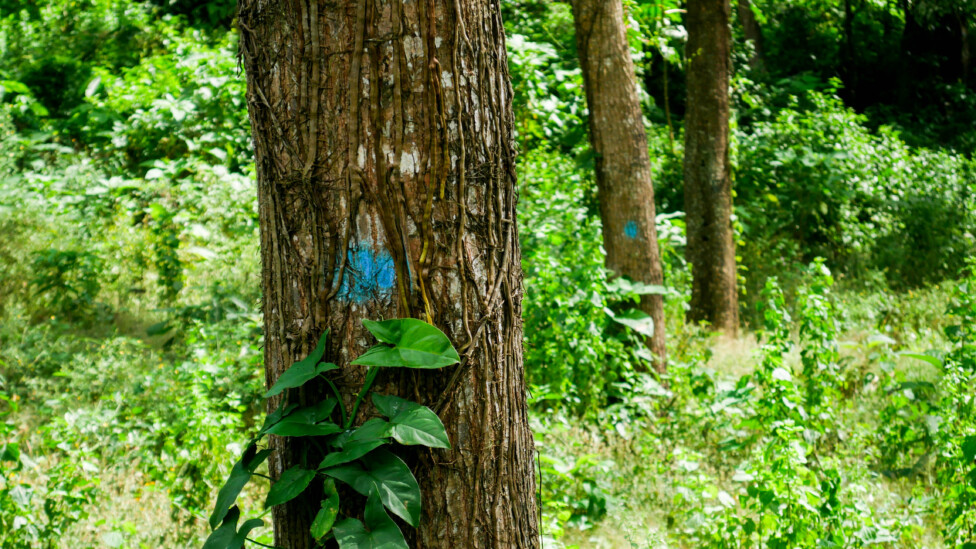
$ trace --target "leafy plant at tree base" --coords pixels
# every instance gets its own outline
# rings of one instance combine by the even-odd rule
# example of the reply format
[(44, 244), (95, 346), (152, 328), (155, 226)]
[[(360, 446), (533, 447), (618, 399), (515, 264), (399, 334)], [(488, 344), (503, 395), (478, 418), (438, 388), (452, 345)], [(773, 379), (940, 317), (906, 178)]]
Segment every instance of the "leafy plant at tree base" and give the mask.
[[(419, 525), (421, 506), (420, 487), (408, 466), (386, 447), (395, 441), (403, 445), (421, 445), (433, 448), (450, 448), (450, 443), (441, 420), (431, 409), (400, 397), (373, 393), (370, 398), (374, 406), (386, 419), (372, 418), (356, 428), (351, 427), (359, 406), (367, 395), (380, 367), (434, 369), (458, 363), (459, 355), (443, 332), (424, 322), (409, 318), (376, 322), (366, 320), (363, 324), (380, 342), (351, 363), (368, 367), (365, 382), (349, 412), (343, 407), (341, 395), (324, 373), (339, 367), (323, 360), (328, 332), (322, 335), (312, 353), (286, 370), (264, 396), (269, 398), (318, 378), (324, 379), (336, 395), (309, 406), (300, 406), (284, 398), (275, 411), (268, 414), (258, 435), (250, 441), (219, 494), (209, 521), (213, 530), (203, 549), (242, 549), (249, 531), (264, 524), (261, 519), (249, 519), (238, 527), (241, 512), (235, 502), (243, 488), (273, 451), (258, 445), (266, 435), (315, 438), (316, 445), (326, 449), (324, 458), (315, 465), (306, 451), (300, 463), (285, 470), (273, 484), (265, 500), (265, 511), (298, 497), (315, 481), (321, 482), (323, 497), (310, 529), (311, 536), (320, 544), (333, 537), (342, 549), (375, 548), (408, 548), (404, 536), (388, 511), (415, 527)], [(367, 498), (363, 522), (350, 516), (339, 521), (340, 498), (334, 481), (340, 481)], [(339, 422), (334, 422), (336, 409), (339, 413)]]

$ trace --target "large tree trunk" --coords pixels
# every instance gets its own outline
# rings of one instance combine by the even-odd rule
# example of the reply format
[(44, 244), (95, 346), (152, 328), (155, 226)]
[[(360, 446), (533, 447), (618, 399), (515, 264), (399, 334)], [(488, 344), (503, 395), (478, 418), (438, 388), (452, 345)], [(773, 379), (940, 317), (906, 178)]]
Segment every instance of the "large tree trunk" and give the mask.
[[(621, 0), (573, 0), (572, 4), (580, 63), (582, 67), (589, 114), (590, 139), (596, 158), (596, 173), (607, 267), (613, 272), (638, 282), (661, 285), (663, 280), (656, 230), (654, 197), (646, 132), (638, 94), (635, 71), (626, 36)], [(646, 295), (641, 298), (640, 308), (654, 319), (654, 333), (647, 343), (657, 358), (655, 365), (662, 372), (665, 367), (665, 328), (662, 295)]]
[(732, 336), (738, 330), (738, 303), (734, 241), (731, 220), (731, 187), (729, 151), (730, 6), (728, 0), (689, 0), (687, 6), (687, 108), (686, 115), (684, 173), (687, 238), (686, 256), (692, 267), (692, 296), (688, 318), (693, 321), (708, 321), (716, 328)]
[[(343, 367), (334, 380), (349, 402), (362, 383), (363, 370), (348, 363), (373, 343), (360, 320), (415, 316), (433, 323), (445, 331), (468, 362), (460, 369), (380, 373), (376, 387), (436, 408), (446, 427), (454, 448), (406, 453), (424, 494), (420, 529), (403, 528), (412, 546), (440, 548), (530, 548), (538, 545), (533, 466), (533, 438), (528, 426), (521, 344), (522, 280), (517, 232), (511, 93), (498, 0), (341, 0), (240, 0), (241, 53), (247, 76), (247, 96), (257, 163), (265, 319), (265, 364), (268, 385), (296, 360), (306, 356), (323, 330), (331, 329), (327, 358)], [(308, 526), (317, 506), (302, 498), (274, 509), (275, 545), (288, 549), (312, 547)], [(271, 470), (275, 478), (296, 459), (296, 441), (274, 437)]]

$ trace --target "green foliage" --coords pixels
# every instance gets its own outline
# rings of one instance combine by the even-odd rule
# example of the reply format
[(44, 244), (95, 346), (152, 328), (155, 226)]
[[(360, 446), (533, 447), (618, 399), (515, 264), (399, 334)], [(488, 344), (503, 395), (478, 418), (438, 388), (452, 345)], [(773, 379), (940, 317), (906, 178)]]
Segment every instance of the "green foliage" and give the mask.
[(976, 182), (975, 166), (965, 158), (941, 152), (909, 149), (894, 131), (883, 129), (875, 134), (864, 127), (865, 120), (830, 96), (811, 91), (803, 98), (804, 106), (796, 99), (769, 121), (758, 121), (738, 137), (738, 168), (736, 173), (737, 219), (742, 228), (739, 249), (749, 272), (746, 295), (756, 294), (756, 283), (769, 273), (800, 273), (799, 266), (820, 255), (839, 272), (851, 275), (868, 268), (883, 272), (894, 287), (909, 287), (957, 275), (974, 243), (972, 235), (976, 225), (971, 190)]
[[(648, 324), (627, 314), (644, 288), (607, 276), (587, 137), (585, 103), (569, 4), (520, 0), (503, 3), (520, 159), (519, 229), (525, 275), (524, 355), (540, 455), (542, 530), (550, 545), (736, 547), (744, 545), (937, 547), (970, 544), (974, 522), (972, 372), (972, 280), (958, 288), (954, 280), (973, 251), (975, 93), (958, 69), (958, 22), (973, 24), (971, 4), (927, 0), (900, 5), (853, 1), (853, 59), (848, 59), (842, 2), (752, 2), (763, 29), (767, 71), (745, 71), (746, 49), (733, 51), (735, 220), (748, 325), (765, 333), (756, 357), (749, 337), (726, 343), (682, 322), (691, 276), (684, 263), (681, 167), (685, 35), (681, 4), (627, 0), (628, 35), (641, 86), (659, 209), (658, 229), (665, 272), (669, 373), (662, 378), (638, 372), (648, 364), (638, 335)], [(449, 442), (434, 412), (400, 398), (363, 392), (358, 398), (381, 414), (354, 430), (346, 424), (355, 414), (330, 397), (306, 408), (288, 403), (264, 417), (256, 197), (243, 80), (237, 66), (232, 1), (0, 0), (0, 454), (0, 545), (15, 547), (197, 547), (217, 527), (207, 547), (243, 547), (246, 538), (271, 544), (267, 526), (241, 517), (241, 509), (260, 510), (268, 492), (264, 449), (234, 467), (250, 449), (232, 441), (273, 434), (336, 441), (292, 473), (306, 492), (322, 493), (311, 534), (322, 543), (403, 545), (385, 502), (414, 517), (412, 486), (382, 472), (403, 469), (387, 456), (394, 443), (445, 447)], [(279, 378), (275, 397), (289, 399), (302, 383), (329, 377), (322, 355)], [(347, 478), (366, 502), (365, 515), (340, 518), (337, 482), (325, 469)], [(431, 349), (400, 353), (393, 336), (373, 353), (407, 363)], [(215, 496), (225, 514), (210, 528), (204, 526)], [(784, 291), (763, 290), (768, 275), (778, 276)], [(919, 23), (904, 40), (907, 13)]]
[[(6, 382), (0, 376), (0, 545), (13, 549), (46, 548), (56, 547), (72, 526), (88, 517), (87, 507), (100, 496), (98, 470), (89, 460), (90, 456), (56, 435), (51, 428), (43, 428), (43, 441), (40, 448), (34, 447), (19, 432), (13, 420), (18, 409), (18, 395), (11, 397), (6, 391)], [(45, 465), (46, 480), (42, 485), (29, 482), (29, 470)]]
[(947, 312), (958, 323), (946, 327), (946, 334), (952, 346), (943, 364), (943, 376), (938, 385), (940, 397), (938, 409), (941, 415), (935, 438), (938, 446), (937, 478), (946, 491), (942, 504), (944, 511), (944, 536), (947, 542), (958, 545), (972, 542), (976, 526), (976, 405), (973, 401), (971, 389), (976, 379), (976, 298), (971, 291), (976, 281), (976, 264), (970, 261), (970, 274), (957, 290), (954, 301)]
[(88, 252), (52, 250), (36, 253), (30, 269), (36, 274), (30, 283), (41, 302), (46, 304), (42, 314), (54, 314), (83, 319), (94, 311), (97, 297), (101, 287), (99, 279), (102, 274), (102, 266), (97, 256)]
[[(597, 216), (593, 184), (571, 161), (554, 153), (537, 150), (521, 159), (522, 193), (520, 197), (520, 236), (526, 280), (526, 296), (523, 314), (527, 376), (535, 398), (556, 407), (569, 405), (579, 411), (592, 410), (627, 390), (622, 384), (632, 384), (634, 371), (646, 367), (651, 358), (636, 335), (650, 329), (646, 318), (638, 313), (630, 312), (642, 293), (664, 292), (670, 297), (679, 291), (635, 284), (625, 280), (612, 280), (604, 265), (601, 226)], [(659, 242), (667, 278), (682, 283), (683, 261), (675, 250), (684, 244), (683, 221), (673, 214), (658, 217)], [(680, 298), (672, 304), (681, 308)]]
[[(304, 493), (315, 479), (322, 479), (325, 488), (319, 509), (311, 526), (311, 534), (320, 544), (333, 537), (342, 549), (385, 547), (407, 547), (404, 537), (387, 510), (414, 527), (419, 526), (421, 507), (420, 488), (410, 469), (398, 456), (383, 448), (394, 440), (404, 445), (420, 445), (436, 448), (450, 448), (444, 425), (431, 409), (395, 396), (374, 394), (372, 400), (377, 410), (390, 421), (373, 418), (356, 428), (351, 428), (358, 406), (369, 390), (378, 367), (438, 368), (457, 363), (460, 358), (446, 336), (435, 327), (414, 319), (393, 319), (381, 322), (363, 321), (366, 327), (379, 342), (360, 357), (371, 366), (351, 412), (347, 414), (339, 394), (310, 406), (287, 404), (288, 392), (275, 411), (268, 415), (256, 437), (250, 441), (218, 495), (209, 523), (213, 531), (205, 545), (209, 549), (239, 548), (255, 523), (248, 521), (237, 530), (239, 511), (235, 501), (258, 467), (271, 453), (270, 449), (258, 450), (258, 445), (268, 433), (291, 437), (317, 437), (317, 448), (328, 448), (317, 468), (311, 465), (310, 446), (303, 447), (300, 463), (285, 470), (272, 485), (264, 503), (265, 510), (286, 503)], [(327, 331), (310, 355), (294, 364), (281, 375), (266, 397), (277, 395), (286, 390), (299, 388), (319, 376), (328, 381), (324, 373), (335, 368), (334, 364), (321, 362), (326, 346)], [(367, 498), (364, 524), (351, 516), (337, 523), (340, 497), (331, 478), (340, 481)], [(333, 423), (331, 419), (337, 404), (341, 413), (341, 423)]]

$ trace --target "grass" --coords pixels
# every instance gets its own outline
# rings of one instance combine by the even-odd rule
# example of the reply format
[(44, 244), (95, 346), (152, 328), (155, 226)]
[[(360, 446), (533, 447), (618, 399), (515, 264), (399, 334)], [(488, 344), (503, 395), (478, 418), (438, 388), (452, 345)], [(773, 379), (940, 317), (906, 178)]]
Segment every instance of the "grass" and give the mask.
[[(928, 468), (915, 477), (889, 478), (876, 465), (878, 414), (884, 403), (885, 389), (879, 385), (881, 362), (891, 360), (906, 379), (935, 381), (939, 375), (930, 364), (892, 353), (894, 347), (915, 351), (946, 347), (947, 343), (940, 335), (945, 320), (942, 312), (949, 296), (945, 286), (918, 292), (878, 295), (844, 293), (836, 301), (850, 305), (846, 310), (856, 312), (841, 339), (842, 359), (859, 379), (873, 373), (874, 380), (861, 386), (839, 413), (843, 440), (831, 458), (849, 477), (847, 485), (855, 498), (872, 509), (882, 525), (903, 530), (901, 541), (881, 546), (937, 549), (943, 547), (940, 529), (942, 525), (932, 506), (932, 495), (939, 490)], [(553, 452), (566, 462), (588, 455), (593, 462), (613, 461), (609, 471), (580, 471), (585, 479), (587, 472), (607, 493), (606, 517), (598, 522), (566, 527), (561, 537), (549, 546), (587, 549), (620, 548), (697, 547), (696, 542), (674, 539), (674, 532), (681, 529), (679, 505), (671, 501), (675, 494), (685, 490), (703, 489), (707, 505), (718, 505), (715, 489), (734, 494), (740, 489), (731, 478), (730, 464), (709, 438), (683, 432), (676, 437), (657, 421), (646, 421), (626, 437), (615, 428), (612, 417), (566, 428), (566, 419), (538, 417), (542, 453)], [(712, 357), (704, 367), (714, 372), (716, 385), (731, 386), (739, 377), (752, 373), (757, 363), (758, 343), (754, 334), (744, 333), (738, 338), (712, 338), (705, 343)], [(891, 307), (882, 315), (869, 315), (869, 307), (884, 302)], [(795, 372), (800, 369), (797, 349), (786, 358)], [(899, 338), (879, 337), (878, 326)], [(544, 494), (554, 481), (543, 474)], [(575, 492), (583, 499), (585, 490)]]

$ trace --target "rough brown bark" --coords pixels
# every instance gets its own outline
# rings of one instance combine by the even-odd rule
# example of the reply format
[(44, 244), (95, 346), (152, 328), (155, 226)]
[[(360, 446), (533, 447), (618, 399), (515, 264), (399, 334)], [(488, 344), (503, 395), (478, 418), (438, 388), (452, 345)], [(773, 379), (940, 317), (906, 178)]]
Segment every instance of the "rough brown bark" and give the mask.
[[(639, 100), (635, 69), (627, 41), (621, 0), (573, 0), (572, 4), (579, 57), (583, 73), (589, 116), (590, 139), (596, 158), (596, 173), (607, 267), (613, 272), (639, 282), (662, 285), (663, 277), (656, 231), (654, 196), (646, 132)], [(666, 356), (663, 299), (661, 295), (646, 295), (641, 298), (640, 308), (654, 319), (654, 336), (646, 343), (657, 358), (655, 368), (664, 372)]]
[(688, 0), (686, 26), (688, 33), (687, 51), (687, 107), (685, 125), (684, 191), (687, 222), (687, 239), (686, 256), (692, 267), (693, 278), (691, 303), (688, 318), (692, 321), (707, 321), (726, 334), (734, 335), (738, 328), (738, 301), (734, 241), (731, 220), (732, 209), (729, 152), (730, 6), (728, 0)]
[[(465, 367), (434, 371), (383, 371), (375, 387), (386, 393), (396, 393), (438, 409), (454, 448), (406, 453), (424, 494), (421, 528), (402, 527), (412, 547), (451, 548), (532, 548), (538, 545), (533, 467), (533, 438), (528, 426), (521, 344), (522, 281), (515, 215), (516, 198), (510, 85), (498, 0), (278, 0), (240, 0), (241, 53), (247, 76), (247, 95), (257, 166), (263, 271), (266, 376), (269, 385), (295, 360), (306, 356), (323, 330), (331, 329), (327, 358), (343, 367), (334, 380), (350, 403), (363, 380), (363, 370), (348, 363), (374, 343), (360, 320), (413, 316), (434, 323), (448, 334), (467, 362)], [(317, 507), (302, 498), (274, 509), (275, 546), (292, 549), (312, 547), (307, 528)], [(296, 442), (275, 437), (270, 465), (274, 478), (296, 459)], [(301, 396), (307, 401), (318, 397), (310, 392)], [(361, 410), (360, 421), (372, 411)]]
[(756, 18), (750, 0), (737, 0), (737, 14), (743, 29), (743, 32), (746, 40), (752, 42), (754, 49), (749, 61), (750, 66), (753, 70), (764, 71), (764, 56), (763, 41), (760, 24)]

